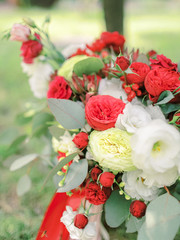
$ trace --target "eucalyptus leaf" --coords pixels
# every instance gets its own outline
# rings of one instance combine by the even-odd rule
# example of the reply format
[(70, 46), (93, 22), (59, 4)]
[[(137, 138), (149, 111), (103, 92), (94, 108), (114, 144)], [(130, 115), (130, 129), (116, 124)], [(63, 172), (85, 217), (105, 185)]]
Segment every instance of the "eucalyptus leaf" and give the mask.
[(151, 202), (148, 206), (146, 211), (145, 222), (139, 232), (138, 236), (138, 240), (157, 240), (161, 239), (166, 240), (173, 240), (180, 226), (180, 204), (177, 199), (166, 193)]
[(49, 98), (51, 99), (48, 99), (48, 104), (52, 112), (56, 119), (64, 128), (69, 129), (75, 129), (84, 127), (85, 123), (85, 110), (77, 103), (70, 100)]
[(60, 161), (49, 173), (44, 182), (43, 186), (47, 183), (49, 179), (53, 176), (64, 166), (77, 156), (78, 152), (74, 152), (76, 153), (73, 153), (69, 155)]
[(139, 230), (144, 222), (145, 221), (145, 217), (143, 217), (139, 219), (131, 215), (127, 223), (126, 224), (126, 228), (127, 228), (126, 232), (129, 233), (133, 233), (139, 231)]
[(23, 156), (15, 160), (10, 167), (10, 171), (14, 171), (23, 167), (33, 161), (38, 157), (38, 154), (32, 153), (34, 154), (28, 154), (30, 155)]
[(165, 104), (160, 105), (160, 107), (163, 113), (166, 115), (172, 112), (174, 112), (180, 109), (180, 104), (167, 103)]
[(121, 225), (127, 218), (129, 214), (129, 208), (131, 203), (130, 199), (129, 201), (124, 198), (124, 196), (120, 195), (118, 190), (117, 190), (113, 192), (112, 193), (108, 200), (106, 201), (105, 206), (105, 218), (106, 222), (110, 227), (115, 228)]
[(82, 77), (83, 77), (83, 74), (88, 75), (90, 75), (94, 73), (98, 73), (104, 66), (103, 62), (98, 58), (94, 57), (89, 57), (86, 59), (82, 60), (78, 62), (74, 65), (74, 69), (73, 70), (77, 76)]
[(19, 145), (23, 143), (27, 137), (27, 135), (23, 135), (18, 137), (11, 143), (11, 146), (10, 144), (9, 149), (16, 149), (20, 146)]
[(163, 91), (160, 95), (156, 104), (154, 105), (161, 105), (167, 103), (174, 98), (174, 96), (172, 92), (167, 90), (168, 91)]
[(56, 138), (58, 141), (59, 139), (59, 137), (63, 135), (64, 135), (65, 131), (65, 129), (57, 127), (58, 126), (51, 126), (48, 128), (52, 136)]
[(58, 189), (57, 192), (67, 192), (77, 187), (83, 182), (87, 175), (88, 169), (88, 161), (86, 159), (82, 159), (78, 161), (80, 162), (73, 162), (70, 166), (68, 170), (68, 172), (63, 186)]
[(22, 176), (19, 180), (17, 186), (17, 190), (16, 188), (18, 196), (22, 196), (23, 195), (30, 190), (32, 183), (31, 185), (31, 180), (29, 176), (27, 175)]

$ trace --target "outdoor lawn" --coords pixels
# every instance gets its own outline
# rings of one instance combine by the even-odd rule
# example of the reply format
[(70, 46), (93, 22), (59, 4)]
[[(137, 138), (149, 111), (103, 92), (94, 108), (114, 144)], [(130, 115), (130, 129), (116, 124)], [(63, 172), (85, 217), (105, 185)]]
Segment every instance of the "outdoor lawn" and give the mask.
[[(16, 172), (10, 172), (8, 167), (12, 159), (9, 159), (4, 163), (0, 156), (0, 177), (1, 181), (0, 188), (0, 240), (34, 240), (40, 225), (44, 212), (55, 190), (52, 180), (42, 189), (42, 185), (45, 177), (48, 173), (47, 165), (38, 163), (31, 169), (30, 175), (32, 180), (32, 187), (30, 191), (22, 197), (18, 197), (16, 193), (16, 185), (19, 178), (29, 170), (26, 167)], [(128, 48), (140, 48), (140, 51), (145, 52), (153, 49), (162, 55), (162, 53), (176, 62), (180, 62), (180, 50), (179, 46), (180, 38), (180, 15), (178, 11), (178, 7), (166, 4), (160, 9), (161, 4), (156, 4), (156, 11), (153, 6), (144, 3), (140, 10), (139, 5), (131, 4), (126, 5), (125, 12), (125, 22), (124, 33), (127, 43)], [(0, 6), (0, 33), (12, 26), (16, 22), (21, 22), (22, 17), (32, 17), (39, 25), (48, 14), (51, 18), (51, 22), (49, 28), (49, 32), (53, 41), (60, 49), (64, 47), (68, 44), (88, 42), (99, 36), (100, 33), (105, 30), (105, 26), (103, 18), (103, 11), (99, 8), (83, 8), (83, 5), (79, 11), (76, 7), (73, 11), (68, 8), (64, 9), (60, 9), (54, 8), (46, 10), (38, 8), (24, 9), (12, 8), (3, 10)], [(0, 148), (0, 155), (13, 140), (17, 137), (20, 132), (28, 132), (29, 128), (15, 125), (15, 118), (16, 114), (24, 110), (26, 102), (34, 98), (28, 84), (28, 78), (23, 72), (22, 74), (20, 52), (20, 43), (3, 40), (0, 40), (0, 110), (1, 114), (0, 119), (0, 143), (3, 147)], [(136, 239), (136, 234), (126, 234), (124, 225), (116, 230), (110, 230), (110, 239), (117, 240)], [(43, 139), (42, 143), (34, 141), (27, 150), (22, 149), (22, 152), (32, 153), (42, 147)], [(180, 231), (175, 239), (176, 240), (180, 239)]]

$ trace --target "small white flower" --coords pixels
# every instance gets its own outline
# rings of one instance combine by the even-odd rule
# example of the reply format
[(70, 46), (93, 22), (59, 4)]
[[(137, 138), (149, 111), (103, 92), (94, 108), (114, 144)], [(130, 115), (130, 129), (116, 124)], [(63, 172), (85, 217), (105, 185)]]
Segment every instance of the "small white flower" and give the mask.
[(50, 79), (50, 76), (54, 71), (51, 65), (45, 61), (45, 58), (41, 56), (42, 57), (39, 57), (35, 58), (32, 64), (27, 64), (23, 62), (21, 64), (22, 67), (24, 72), (30, 77), (29, 80), (30, 87), (35, 97), (40, 98), (46, 97), (47, 92), (48, 88), (48, 84)]
[(146, 201), (150, 201), (154, 199), (158, 196), (159, 190), (157, 187), (149, 187), (145, 184), (145, 180), (146, 179), (142, 178), (142, 172), (141, 170), (137, 170), (135, 171), (127, 172), (123, 173), (122, 180), (125, 184), (124, 190), (130, 197), (138, 199), (143, 199)]
[(162, 120), (157, 119), (151, 121), (147, 126), (139, 128), (132, 137), (131, 139), (132, 155), (132, 159), (134, 164), (137, 168), (141, 169), (148, 174), (152, 172), (161, 173), (165, 172), (171, 169), (176, 165), (177, 159), (180, 153), (180, 134), (178, 130), (172, 126), (168, 124)]
[(98, 92), (99, 95), (108, 95), (112, 96), (116, 98), (120, 98), (121, 97), (124, 103), (125, 102), (126, 104), (127, 100), (127, 96), (122, 87), (122, 83), (119, 79), (113, 78), (110, 80), (106, 79), (102, 79), (100, 82)]
[(136, 130), (141, 127), (145, 126), (151, 121), (151, 117), (149, 113), (143, 107), (138, 105), (134, 105), (130, 103), (127, 103), (123, 111), (123, 114), (119, 114), (119, 115), (116, 122), (115, 127), (123, 130), (127, 130), (127, 132), (131, 133), (135, 133)]

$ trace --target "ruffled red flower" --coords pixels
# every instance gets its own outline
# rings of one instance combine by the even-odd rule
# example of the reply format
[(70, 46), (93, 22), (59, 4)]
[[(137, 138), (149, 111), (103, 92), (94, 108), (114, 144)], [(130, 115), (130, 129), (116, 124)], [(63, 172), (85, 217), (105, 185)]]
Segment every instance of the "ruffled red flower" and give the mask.
[(170, 59), (163, 55), (157, 55), (157, 57), (156, 57), (157, 59), (150, 59), (151, 63), (151, 68), (154, 69), (162, 67), (170, 70), (178, 71), (178, 67), (177, 64), (172, 62), (171, 59)]
[(115, 124), (117, 119), (118, 115), (123, 113), (123, 110), (125, 106), (125, 103), (121, 100), (108, 95), (98, 95), (90, 98), (86, 105), (85, 110), (86, 118), (88, 123), (93, 129), (98, 130), (105, 130), (114, 127)]
[(66, 82), (64, 78), (60, 76), (56, 76), (53, 81), (50, 82), (49, 87), (47, 94), (47, 98), (65, 99), (69, 99), (71, 97), (72, 91), (68, 84)]
[[(149, 94), (150, 101), (157, 102), (158, 99), (161, 93), (166, 90), (173, 91), (178, 87), (180, 86), (179, 75), (179, 74), (174, 71), (169, 71), (168, 69), (164, 68), (157, 68), (155, 69), (150, 71), (146, 77), (144, 84), (146, 89)], [(175, 99), (172, 100), (179, 101), (180, 99), (180, 94), (178, 94)], [(180, 93), (180, 90), (178, 90), (179, 91)]]
[(85, 190), (85, 199), (89, 201), (91, 203), (95, 205), (97, 205), (104, 204), (108, 198), (108, 195), (102, 190), (101, 190), (100, 186), (96, 183), (94, 182), (90, 182), (92, 183), (87, 183)]
[(91, 45), (86, 44), (88, 45), (85, 46), (93, 52), (101, 52), (104, 47), (105, 49), (106, 44), (100, 39), (95, 40)]

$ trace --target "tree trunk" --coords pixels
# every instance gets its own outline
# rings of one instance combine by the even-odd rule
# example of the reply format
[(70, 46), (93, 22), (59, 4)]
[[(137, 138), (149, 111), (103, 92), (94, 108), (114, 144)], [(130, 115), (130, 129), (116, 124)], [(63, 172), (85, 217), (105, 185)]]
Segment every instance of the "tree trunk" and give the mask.
[(122, 34), (123, 34), (123, 24), (124, 6), (124, 0), (103, 0), (103, 5), (105, 18), (106, 26), (107, 31), (114, 32), (112, 31), (117, 31)]

